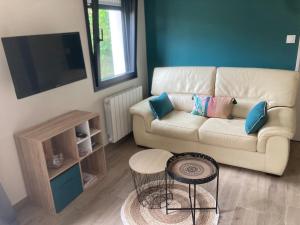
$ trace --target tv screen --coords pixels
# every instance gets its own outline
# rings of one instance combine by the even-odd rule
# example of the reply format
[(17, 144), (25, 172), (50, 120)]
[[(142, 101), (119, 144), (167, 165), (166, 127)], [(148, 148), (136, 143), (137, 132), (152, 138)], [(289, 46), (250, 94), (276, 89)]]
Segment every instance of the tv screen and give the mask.
[(2, 38), (2, 42), (11, 74), (15, 89), (16, 94), (18, 99), (22, 98), (51, 89), (86, 78), (85, 67), (79, 32), (67, 33), (27, 36), (9, 37)]

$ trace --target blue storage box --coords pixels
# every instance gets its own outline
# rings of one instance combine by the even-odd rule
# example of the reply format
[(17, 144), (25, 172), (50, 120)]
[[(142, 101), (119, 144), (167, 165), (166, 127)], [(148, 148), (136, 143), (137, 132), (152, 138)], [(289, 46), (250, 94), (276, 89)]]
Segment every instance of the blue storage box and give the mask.
[(58, 213), (64, 209), (67, 205), (79, 195), (83, 192), (82, 182), (81, 179), (80, 169), (78, 164), (75, 165), (60, 175), (51, 180), (51, 186), (55, 207), (57, 213)]

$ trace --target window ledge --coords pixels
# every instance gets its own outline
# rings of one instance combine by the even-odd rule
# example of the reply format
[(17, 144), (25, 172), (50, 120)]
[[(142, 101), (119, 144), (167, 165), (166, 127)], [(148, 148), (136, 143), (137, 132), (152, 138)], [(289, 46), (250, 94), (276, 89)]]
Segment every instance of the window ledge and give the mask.
[(134, 79), (138, 77), (136, 72), (132, 72), (132, 73), (125, 74), (118, 77), (117, 77), (103, 81), (99, 82), (99, 86), (94, 86), (94, 92), (100, 91), (102, 90), (118, 84)]

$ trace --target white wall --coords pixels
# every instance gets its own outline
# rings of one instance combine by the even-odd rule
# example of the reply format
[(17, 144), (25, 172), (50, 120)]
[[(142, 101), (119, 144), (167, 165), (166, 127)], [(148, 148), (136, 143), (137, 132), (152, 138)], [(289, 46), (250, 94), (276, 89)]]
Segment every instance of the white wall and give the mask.
[[(20, 100), (16, 99), (13, 85), (2, 44), (0, 44), (0, 100), (1, 104), (0, 113), (0, 180), (13, 204), (21, 200), (26, 197), (26, 193), (23, 180), (18, 157), (13, 137), (13, 134), (18, 131), (44, 121), (73, 109), (78, 109), (99, 112), (104, 116), (103, 107), (103, 101), (104, 97), (128, 87), (142, 84), (144, 89), (144, 93), (147, 93), (146, 47), (145, 42), (144, 11), (144, 0), (139, 0), (138, 35), (138, 78), (95, 93), (93, 89), (89, 56), (82, 0), (10, 0), (8, 1), (0, 1), (0, 37), (21, 35), (66, 32), (80, 31), (88, 77), (87, 79), (80, 81)], [(102, 117), (102, 126), (105, 123)]]

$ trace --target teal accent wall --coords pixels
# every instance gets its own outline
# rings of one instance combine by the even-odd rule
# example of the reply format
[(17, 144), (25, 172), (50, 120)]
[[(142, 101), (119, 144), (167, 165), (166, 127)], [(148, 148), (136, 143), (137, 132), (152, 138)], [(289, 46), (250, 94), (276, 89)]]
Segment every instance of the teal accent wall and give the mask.
[(153, 68), (160, 66), (228, 66), (294, 69), (297, 55), (298, 43), (289, 45), (285, 44), (287, 34), (300, 34), (300, 0), (145, 0), (146, 33), (147, 43), (147, 51), (149, 75), (149, 84), (151, 88)]

